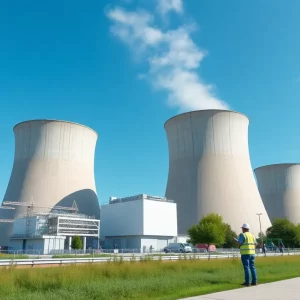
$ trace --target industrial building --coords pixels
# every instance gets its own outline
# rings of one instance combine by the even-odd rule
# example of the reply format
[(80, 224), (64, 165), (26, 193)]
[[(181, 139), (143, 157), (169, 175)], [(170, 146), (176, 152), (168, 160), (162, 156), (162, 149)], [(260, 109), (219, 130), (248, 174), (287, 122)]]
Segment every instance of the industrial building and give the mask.
[(271, 220), (278, 218), (287, 218), (292, 222), (296, 224), (300, 223), (300, 164), (292, 163), (286, 163), (282, 164), (278, 164), (263, 166), (255, 169), (255, 173), (259, 190), (261, 196), (269, 216)]
[(257, 235), (260, 231), (260, 224), (257, 214), (261, 213), (261, 225), (264, 232), (271, 224), (257, 188), (251, 165), (248, 146), (248, 129), (249, 121), (247, 117), (241, 113), (223, 110), (201, 110), (180, 114), (170, 119), (165, 123), (169, 152), (169, 171), (165, 197), (172, 199), (177, 204), (178, 220), (178, 234), (186, 234), (189, 227), (199, 222), (202, 217), (210, 213), (217, 213), (221, 215), (225, 222), (229, 223), (234, 231), (239, 232), (242, 224), (246, 222), (251, 225), (251, 230)]
[(104, 242), (105, 248), (110, 249), (116, 248), (121, 249), (137, 249), (143, 251), (147, 251), (151, 248), (157, 250), (162, 249), (177, 236), (177, 215), (176, 204), (172, 201), (165, 198), (143, 194), (122, 198), (110, 198), (109, 204), (101, 205), (101, 228), (100, 233), (101, 239), (105, 238)]
[[(98, 248), (99, 241), (100, 221), (91, 217), (85, 215), (79, 214), (53, 213), (38, 214), (30, 216), (26, 216), (15, 219), (13, 223), (13, 231), (9, 245), (15, 251), (21, 250), (22, 251), (34, 250), (39, 251), (40, 254), (52, 254), (66, 250), (71, 250), (72, 236), (78, 236), (82, 237), (83, 243), (83, 250), (87, 249), (87, 247), (93, 248)], [(90, 245), (87, 245), (87, 238), (92, 238)]]
[[(93, 130), (85, 126), (78, 124), (64, 121), (50, 120), (33, 120), (20, 123), (14, 127), (15, 141), (15, 150), (14, 161), (11, 175), (7, 189), (4, 197), (3, 202), (19, 202), (25, 205), (16, 206), (14, 210), (8, 210), (0, 209), (0, 220), (4, 219), (11, 220), (26, 214), (27, 204), (33, 202), (36, 212), (50, 212), (54, 206), (71, 207), (75, 199), (80, 213), (90, 216), (94, 216), (96, 219), (100, 219), (100, 209), (96, 192), (94, 173), (94, 156), (97, 139), (97, 133)], [(0, 245), (4, 246), (8, 245), (9, 237), (13, 235), (12, 228), (12, 223), (6, 223), (0, 222)]]

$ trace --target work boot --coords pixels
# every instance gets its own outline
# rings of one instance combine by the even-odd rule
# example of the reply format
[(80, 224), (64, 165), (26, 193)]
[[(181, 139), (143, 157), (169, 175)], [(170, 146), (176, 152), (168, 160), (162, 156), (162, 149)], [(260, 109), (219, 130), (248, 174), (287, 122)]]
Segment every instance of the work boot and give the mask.
[(250, 283), (247, 283), (245, 282), (241, 284), (242, 286), (249, 287), (251, 286)]

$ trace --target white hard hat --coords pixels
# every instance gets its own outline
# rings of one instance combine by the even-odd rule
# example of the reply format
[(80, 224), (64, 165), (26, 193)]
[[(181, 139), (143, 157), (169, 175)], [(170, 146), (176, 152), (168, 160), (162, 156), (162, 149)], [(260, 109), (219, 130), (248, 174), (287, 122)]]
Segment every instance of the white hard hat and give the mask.
[(248, 229), (250, 229), (250, 227), (248, 223), (244, 223), (241, 228)]

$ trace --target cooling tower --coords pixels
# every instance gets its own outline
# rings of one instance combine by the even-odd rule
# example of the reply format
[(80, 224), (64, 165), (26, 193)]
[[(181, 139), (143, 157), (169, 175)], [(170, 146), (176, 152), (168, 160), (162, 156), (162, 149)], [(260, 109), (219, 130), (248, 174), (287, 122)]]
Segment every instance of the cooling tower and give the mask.
[(229, 223), (235, 232), (240, 232), (242, 223), (249, 223), (254, 234), (259, 234), (260, 228), (257, 213), (261, 213), (262, 230), (267, 229), (271, 224), (259, 194), (252, 171), (248, 147), (248, 129), (249, 121), (247, 117), (237, 112), (220, 110), (202, 110), (182, 114), (169, 119), (165, 124), (165, 129), (167, 134), (169, 151), (169, 171), (166, 192), (166, 197), (173, 200), (177, 203), (178, 217), (178, 234), (186, 234), (189, 227), (199, 222), (202, 217), (210, 213), (217, 213), (221, 215), (225, 222)]
[(259, 191), (267, 211), (271, 220), (275, 218), (287, 218), (294, 223), (300, 223), (300, 164), (294, 164), (290, 163), (288, 164), (277, 164), (260, 167), (255, 170)]
[[(74, 200), (75, 200), (80, 213), (100, 217), (100, 209), (96, 192), (94, 174), (94, 155), (97, 138), (97, 133), (91, 129), (82, 125), (69, 122), (52, 120), (34, 120), (20, 123), (14, 127), (15, 141), (15, 151), (14, 162), (12, 172), (5, 196), (3, 201), (7, 201), (30, 202), (32, 197), (36, 207), (35, 211), (40, 212), (49, 211), (49, 208), (38, 208), (41, 207), (52, 207), (56, 205), (71, 207)], [(6, 245), (7, 237), (12, 233), (10, 231), (12, 226), (0, 223), (2, 228), (0, 232), (0, 238), (6, 238), (0, 240), (0, 245)], [(16, 217), (26, 212), (26, 207), (17, 207), (12, 217)], [(4, 215), (4, 210), (0, 210), (1, 214)]]

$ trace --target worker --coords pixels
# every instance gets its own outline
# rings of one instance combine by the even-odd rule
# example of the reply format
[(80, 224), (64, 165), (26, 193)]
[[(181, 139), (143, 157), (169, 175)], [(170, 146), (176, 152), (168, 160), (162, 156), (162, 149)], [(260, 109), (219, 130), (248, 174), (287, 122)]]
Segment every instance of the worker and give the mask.
[(280, 240), (279, 245), (280, 254), (281, 252), (283, 256), (283, 250), (284, 246), (282, 242)]
[[(257, 285), (257, 277), (255, 265), (255, 254), (256, 244), (257, 244), (255, 236), (250, 232), (250, 228), (249, 224), (246, 223), (241, 226), (242, 231), (237, 240), (238, 243), (240, 247), (241, 260), (243, 265), (245, 276), (245, 281), (242, 285), (247, 287), (252, 285), (253, 286)], [(250, 273), (251, 271), (251, 275), (252, 279), (250, 284)]]
[(263, 241), (262, 246), (262, 252), (266, 257), (266, 250), (267, 252), (266, 248), (266, 245)]

